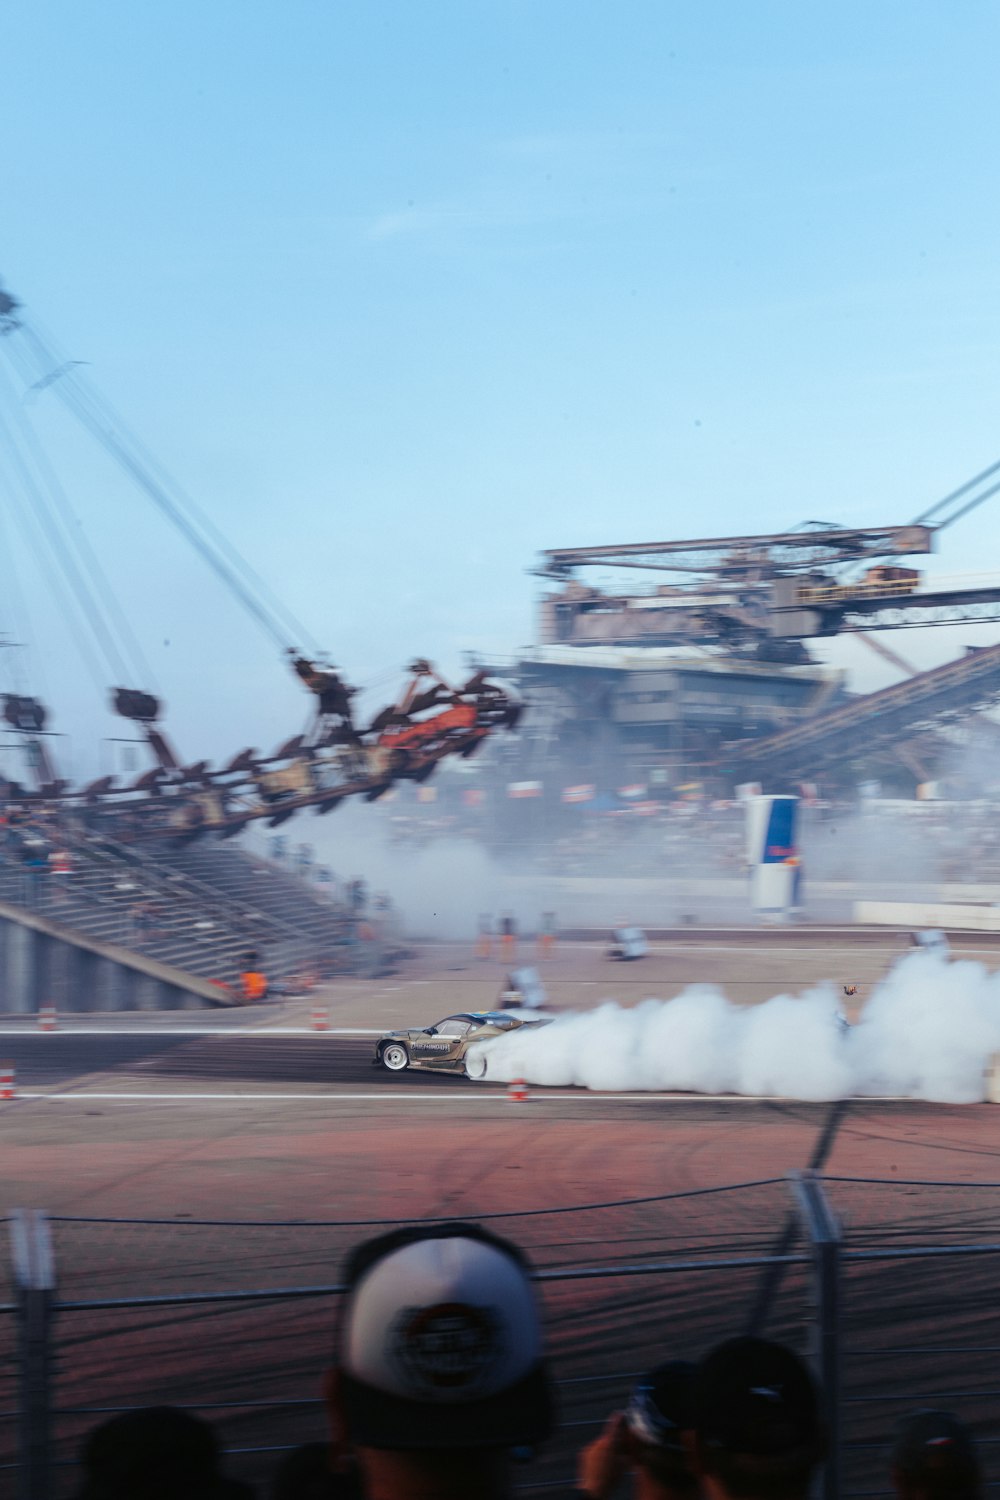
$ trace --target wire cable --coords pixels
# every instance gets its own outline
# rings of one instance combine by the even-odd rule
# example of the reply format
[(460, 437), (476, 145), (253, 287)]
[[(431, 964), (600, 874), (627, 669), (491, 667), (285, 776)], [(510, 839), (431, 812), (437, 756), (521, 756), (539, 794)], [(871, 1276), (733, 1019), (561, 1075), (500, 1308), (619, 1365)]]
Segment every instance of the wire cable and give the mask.
[[(84, 622), (76, 612), (79, 608), (77, 601), (58, 586), (51, 590), (51, 597), (63, 618), (80, 654), (86, 668), (99, 692), (103, 694), (107, 687), (106, 675), (102, 670)], [(37, 517), (27, 505), (19, 487), (20, 474), (15, 471), (14, 483), (7, 486), (11, 502), (11, 510), (17, 520), (29, 548), (33, 553), (43, 578), (48, 575), (50, 568), (45, 556), (45, 537)], [(0, 448), (4, 443), (6, 429), (0, 412)]]
[(68, 544), (75, 543), (82, 573), (88, 575), (90, 598), (101, 602), (109, 617), (108, 628), (117, 630), (117, 642), (123, 656), (129, 658), (132, 664), (120, 685), (139, 685), (156, 690), (153, 675), (138, 641), (59, 479), (52, 466), (22, 404), (12, 402), (12, 409), (21, 439), (45, 485), (61, 525), (59, 531)]
[[(0, 441), (5, 449), (27, 506), (27, 512), (22, 508), (21, 517), (30, 512), (58, 567), (62, 572), (80, 616), (114, 672), (127, 675), (127, 670), (113, 638), (89, 594), (86, 583), (65, 543), (21, 450), (16, 443), (14, 432), (4, 416), (0, 404)], [(88, 652), (78, 628), (74, 628), (74, 635), (91, 671), (94, 666), (94, 656)], [(108, 687), (106, 674), (98, 670), (96, 679), (101, 693)], [(56, 586), (52, 591), (59, 607), (63, 608), (66, 596)], [(48, 571), (42, 548), (36, 553), (44, 574)]]
[[(1000, 459), (986, 469), (936, 502), (912, 521), (914, 525), (925, 523), (933, 516), (952, 502), (963, 497), (977, 486), (1000, 471)], [(997, 485), (955, 514), (936, 524), (939, 529), (952, 523), (974, 506), (997, 492)]]
[(272, 592), (215, 524), (194, 503), (143, 446), (106, 399), (79, 372), (80, 364), (62, 358), (23, 317), (17, 333), (32, 349), (43, 376), (57, 370), (59, 378), (50, 382), (50, 388), (176, 527), (270, 637), (286, 649), (297, 642), (316, 652), (319, 646), (303, 624)]
[[(0, 506), (0, 567), (3, 571), (2, 592), (14, 639), (8, 643), (2, 658), (4, 668), (10, 666), (10, 679), (14, 693), (25, 696), (28, 691), (28, 676), (25, 666), (24, 657), (30, 642), (35, 639), (31, 624), (31, 617), (21, 584), (12, 537), (10, 536), (4, 507)], [(43, 696), (46, 691), (39, 662), (34, 667)]]

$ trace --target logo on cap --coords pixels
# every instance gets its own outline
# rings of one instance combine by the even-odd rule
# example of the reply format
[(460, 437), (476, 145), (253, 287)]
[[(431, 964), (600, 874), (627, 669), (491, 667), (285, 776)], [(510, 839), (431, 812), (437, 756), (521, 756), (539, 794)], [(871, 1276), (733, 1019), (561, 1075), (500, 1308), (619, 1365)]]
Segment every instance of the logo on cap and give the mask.
[(405, 1376), (428, 1395), (466, 1391), (472, 1395), (501, 1353), (502, 1329), (490, 1310), (461, 1303), (443, 1303), (427, 1308), (405, 1309), (396, 1324), (391, 1343), (393, 1357)]

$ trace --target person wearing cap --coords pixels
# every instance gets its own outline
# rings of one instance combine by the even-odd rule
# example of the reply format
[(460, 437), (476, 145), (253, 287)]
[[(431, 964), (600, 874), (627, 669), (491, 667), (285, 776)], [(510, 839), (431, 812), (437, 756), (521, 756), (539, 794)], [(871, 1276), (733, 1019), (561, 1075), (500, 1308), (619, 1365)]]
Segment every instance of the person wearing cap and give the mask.
[(576, 1470), (579, 1500), (608, 1500), (626, 1473), (632, 1472), (634, 1500), (693, 1500), (698, 1494), (698, 1483), (691, 1466), (689, 1450), (693, 1420), (692, 1398), (696, 1366), (688, 1361), (671, 1361), (655, 1367), (637, 1383), (624, 1410), (612, 1414), (600, 1435), (581, 1452)]
[(932, 1409), (920, 1409), (904, 1417), (897, 1427), (891, 1458), (892, 1484), (899, 1500), (978, 1500), (981, 1493), (981, 1472), (975, 1445), (968, 1428), (949, 1412)]
[(826, 1443), (817, 1386), (804, 1362), (784, 1345), (757, 1338), (741, 1336), (719, 1345), (702, 1361), (695, 1380), (693, 1463), (705, 1500), (806, 1500), (814, 1472), (825, 1455)]
[(526, 1258), (513, 1244), (471, 1223), (453, 1222), (397, 1230), (360, 1245), (348, 1258), (335, 1364), (326, 1379), (326, 1395), (335, 1460), (348, 1452), (355, 1457), (367, 1500), (503, 1500), (510, 1494), (510, 1451), (532, 1447), (548, 1435), (552, 1421), (551, 1387), (542, 1352), (538, 1311)]

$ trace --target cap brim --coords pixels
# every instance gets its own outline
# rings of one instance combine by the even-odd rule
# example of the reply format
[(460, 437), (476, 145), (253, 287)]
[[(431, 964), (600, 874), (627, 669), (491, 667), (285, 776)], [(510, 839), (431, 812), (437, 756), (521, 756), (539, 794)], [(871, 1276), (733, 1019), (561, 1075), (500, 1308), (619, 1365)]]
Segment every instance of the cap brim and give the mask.
[(553, 1422), (553, 1394), (545, 1367), (541, 1363), (508, 1390), (477, 1401), (453, 1403), (409, 1401), (390, 1395), (341, 1372), (341, 1396), (350, 1442), (359, 1446), (386, 1450), (447, 1449), (518, 1447), (538, 1443), (549, 1435)]

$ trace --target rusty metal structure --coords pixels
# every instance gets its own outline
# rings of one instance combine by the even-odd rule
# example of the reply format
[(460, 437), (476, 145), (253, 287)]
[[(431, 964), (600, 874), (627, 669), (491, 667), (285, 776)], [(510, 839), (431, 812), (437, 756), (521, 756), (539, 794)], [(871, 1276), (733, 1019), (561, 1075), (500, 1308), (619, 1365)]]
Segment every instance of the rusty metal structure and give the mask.
[[(107, 775), (75, 788), (60, 776), (50, 746), (47, 708), (23, 690), (0, 692), (3, 718), (24, 769), (21, 776), (0, 777), (0, 799), (10, 805), (72, 814), (90, 829), (104, 829), (117, 840), (168, 839), (187, 842), (209, 832), (228, 837), (255, 820), (278, 826), (306, 807), (325, 814), (352, 796), (374, 802), (399, 780), (425, 781), (449, 755), (470, 756), (495, 729), (515, 727), (521, 707), (505, 689), (479, 671), (456, 687), (444, 681), (423, 657), (412, 662), (405, 690), (367, 725), (354, 724), (354, 691), (326, 657), (303, 623), (278, 599), (232, 544), (146, 451), (81, 370), (38, 331), (17, 299), (0, 288), (0, 485), (55, 599), (66, 606), (76, 642), (96, 683), (110, 688), (112, 710), (136, 729), (150, 754), (150, 767), (128, 782)], [(26, 397), (49, 390), (170, 523), (288, 661), (311, 700), (311, 722), (268, 755), (246, 746), (221, 766), (185, 761), (170, 741), (141, 647), (32, 428)]]
[[(557, 755), (581, 779), (640, 781), (667, 786), (698, 779), (722, 792), (741, 780), (760, 780), (772, 786), (819, 777), (835, 781), (861, 760), (899, 763), (921, 780), (940, 728), (1000, 702), (1000, 649), (972, 653), (929, 673), (912, 673), (889, 648), (879, 648), (870, 632), (1000, 619), (1000, 576), (931, 582), (909, 560), (935, 552), (942, 531), (1000, 491), (1000, 462), (977, 474), (907, 524), (851, 529), (813, 521), (785, 533), (549, 549), (532, 570), (552, 585), (540, 599), (537, 641), (510, 670), (531, 708), (534, 768)], [(853, 632), (908, 674), (908, 680), (864, 699), (851, 696), (842, 675), (823, 667), (809, 650), (808, 641)], [(587, 575), (594, 568), (643, 571), (647, 578), (627, 588), (596, 586)]]

